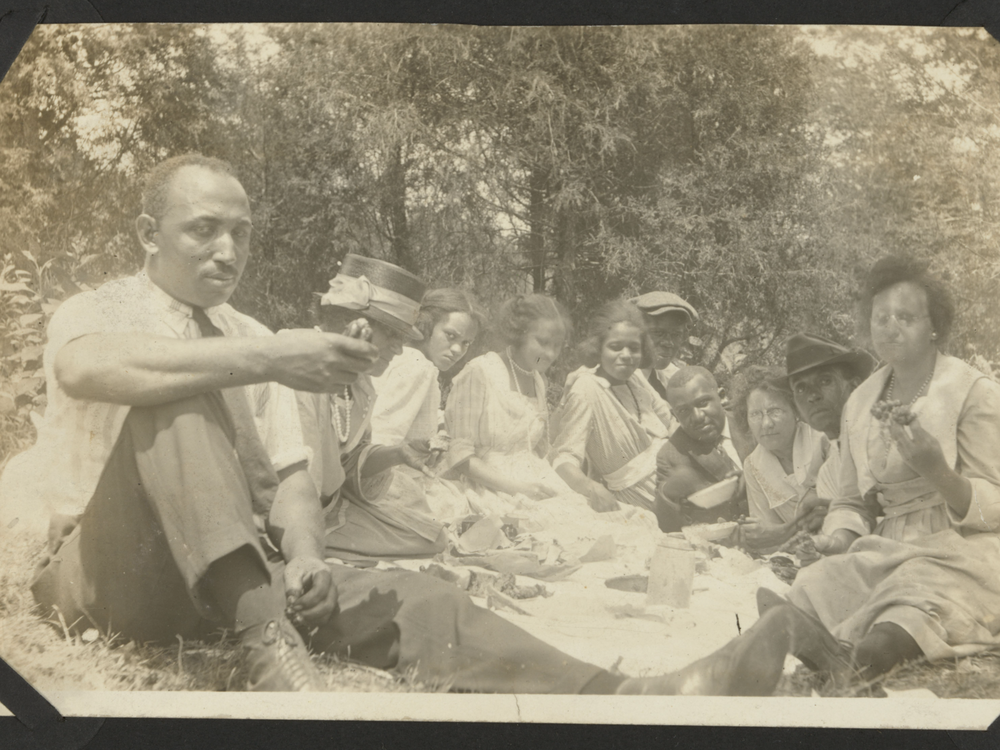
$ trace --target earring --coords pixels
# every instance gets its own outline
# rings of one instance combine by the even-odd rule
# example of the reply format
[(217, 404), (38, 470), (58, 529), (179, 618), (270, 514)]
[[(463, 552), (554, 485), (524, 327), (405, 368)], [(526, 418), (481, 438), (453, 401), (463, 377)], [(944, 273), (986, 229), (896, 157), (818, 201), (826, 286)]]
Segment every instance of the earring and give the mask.
[(937, 338), (937, 334), (936, 332), (932, 332), (930, 337), (932, 340), (936, 340)]

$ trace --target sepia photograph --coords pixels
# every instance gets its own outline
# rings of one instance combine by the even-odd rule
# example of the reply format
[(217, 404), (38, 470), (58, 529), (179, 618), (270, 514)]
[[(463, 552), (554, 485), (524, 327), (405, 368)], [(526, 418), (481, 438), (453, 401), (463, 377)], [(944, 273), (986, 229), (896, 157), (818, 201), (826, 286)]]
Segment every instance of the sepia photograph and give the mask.
[(313, 23), (38, 25), (0, 84), (0, 656), (65, 715), (355, 719), (985, 729), (1000, 710), (1000, 44), (982, 28), (726, 25), (533, 27)]

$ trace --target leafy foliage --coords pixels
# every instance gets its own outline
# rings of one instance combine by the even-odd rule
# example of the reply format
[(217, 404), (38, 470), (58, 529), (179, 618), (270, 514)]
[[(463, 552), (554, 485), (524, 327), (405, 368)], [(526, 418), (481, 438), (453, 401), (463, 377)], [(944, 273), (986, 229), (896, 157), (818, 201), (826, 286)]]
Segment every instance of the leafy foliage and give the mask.
[(131, 222), (138, 211), (138, 175), (167, 155), (197, 150), (233, 161), (250, 195), (255, 217), (255, 256), (232, 303), (274, 328), (307, 325), (310, 303), (348, 251), (389, 259), (424, 275), (432, 286), (465, 285), (492, 307), (511, 294), (540, 289), (558, 295), (581, 324), (606, 299), (663, 287), (681, 293), (703, 313), (688, 357), (725, 375), (749, 362), (779, 362), (785, 336), (805, 329), (864, 344), (852, 311), (860, 278), (875, 258), (891, 250), (919, 253), (949, 275), (961, 303), (952, 349), (987, 371), (1000, 362), (997, 229), (1000, 146), (1000, 47), (977, 30), (710, 27), (558, 28), (303, 25), (232, 28), (143, 25), (124, 27), (39, 27), (0, 87), (0, 306), (4, 384), (0, 389), (3, 454), (31, 436), (28, 412), (44, 408), (37, 355), (47, 314), (67, 295), (135, 269), (140, 263)]

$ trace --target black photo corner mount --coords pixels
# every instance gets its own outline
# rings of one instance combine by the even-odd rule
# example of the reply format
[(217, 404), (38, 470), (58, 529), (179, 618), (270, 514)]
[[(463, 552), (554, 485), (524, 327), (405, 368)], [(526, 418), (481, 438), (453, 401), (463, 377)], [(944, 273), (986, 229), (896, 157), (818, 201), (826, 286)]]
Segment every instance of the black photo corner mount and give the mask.
[[(784, 747), (821, 748), (910, 746), (987, 750), (1000, 747), (1000, 720), (986, 732), (889, 732), (877, 730), (826, 730), (781, 728), (482, 724), (457, 721), (444, 724), (400, 722), (318, 722), (65, 718), (10, 666), (0, 660), (0, 700), (15, 716), (0, 718), (0, 747), (9, 750), (36, 748), (71, 750), (86, 747), (186, 747), (241, 748), (279, 746), (294, 739), (298, 747), (366, 747), (405, 744), (409, 747), (538, 747), (558, 745), (627, 747), (640, 742), (682, 742), (690, 748), (713, 748), (730, 741), (745, 748)], [(532, 0), (470, 2), (465, 0), (342, 0), (337, 4), (312, 1), (237, 0), (212, 5), (196, 0), (49, 0), (0, 0), (0, 79), (6, 73), (37, 23), (232, 22), (420, 22), (501, 25), (693, 24), (706, 23), (923, 25), (982, 27), (1000, 41), (1000, 0), (880, 0), (831, 3), (826, 0), (664, 0), (636, 0), (614, 5), (598, 0), (537, 2)]]

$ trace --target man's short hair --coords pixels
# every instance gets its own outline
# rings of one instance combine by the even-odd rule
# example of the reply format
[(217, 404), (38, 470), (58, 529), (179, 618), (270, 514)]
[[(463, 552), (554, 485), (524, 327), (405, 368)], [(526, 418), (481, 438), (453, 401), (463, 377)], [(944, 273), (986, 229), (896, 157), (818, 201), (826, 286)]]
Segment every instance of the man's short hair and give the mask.
[(702, 377), (706, 379), (714, 389), (719, 387), (713, 374), (706, 368), (699, 366), (690, 365), (682, 367), (671, 376), (666, 386), (666, 390), (683, 388), (692, 380), (697, 377)]
[(154, 166), (146, 175), (143, 181), (142, 196), (142, 213), (159, 220), (167, 210), (167, 196), (172, 178), (180, 170), (189, 166), (197, 166), (239, 179), (232, 165), (223, 160), (193, 152), (165, 160)]

